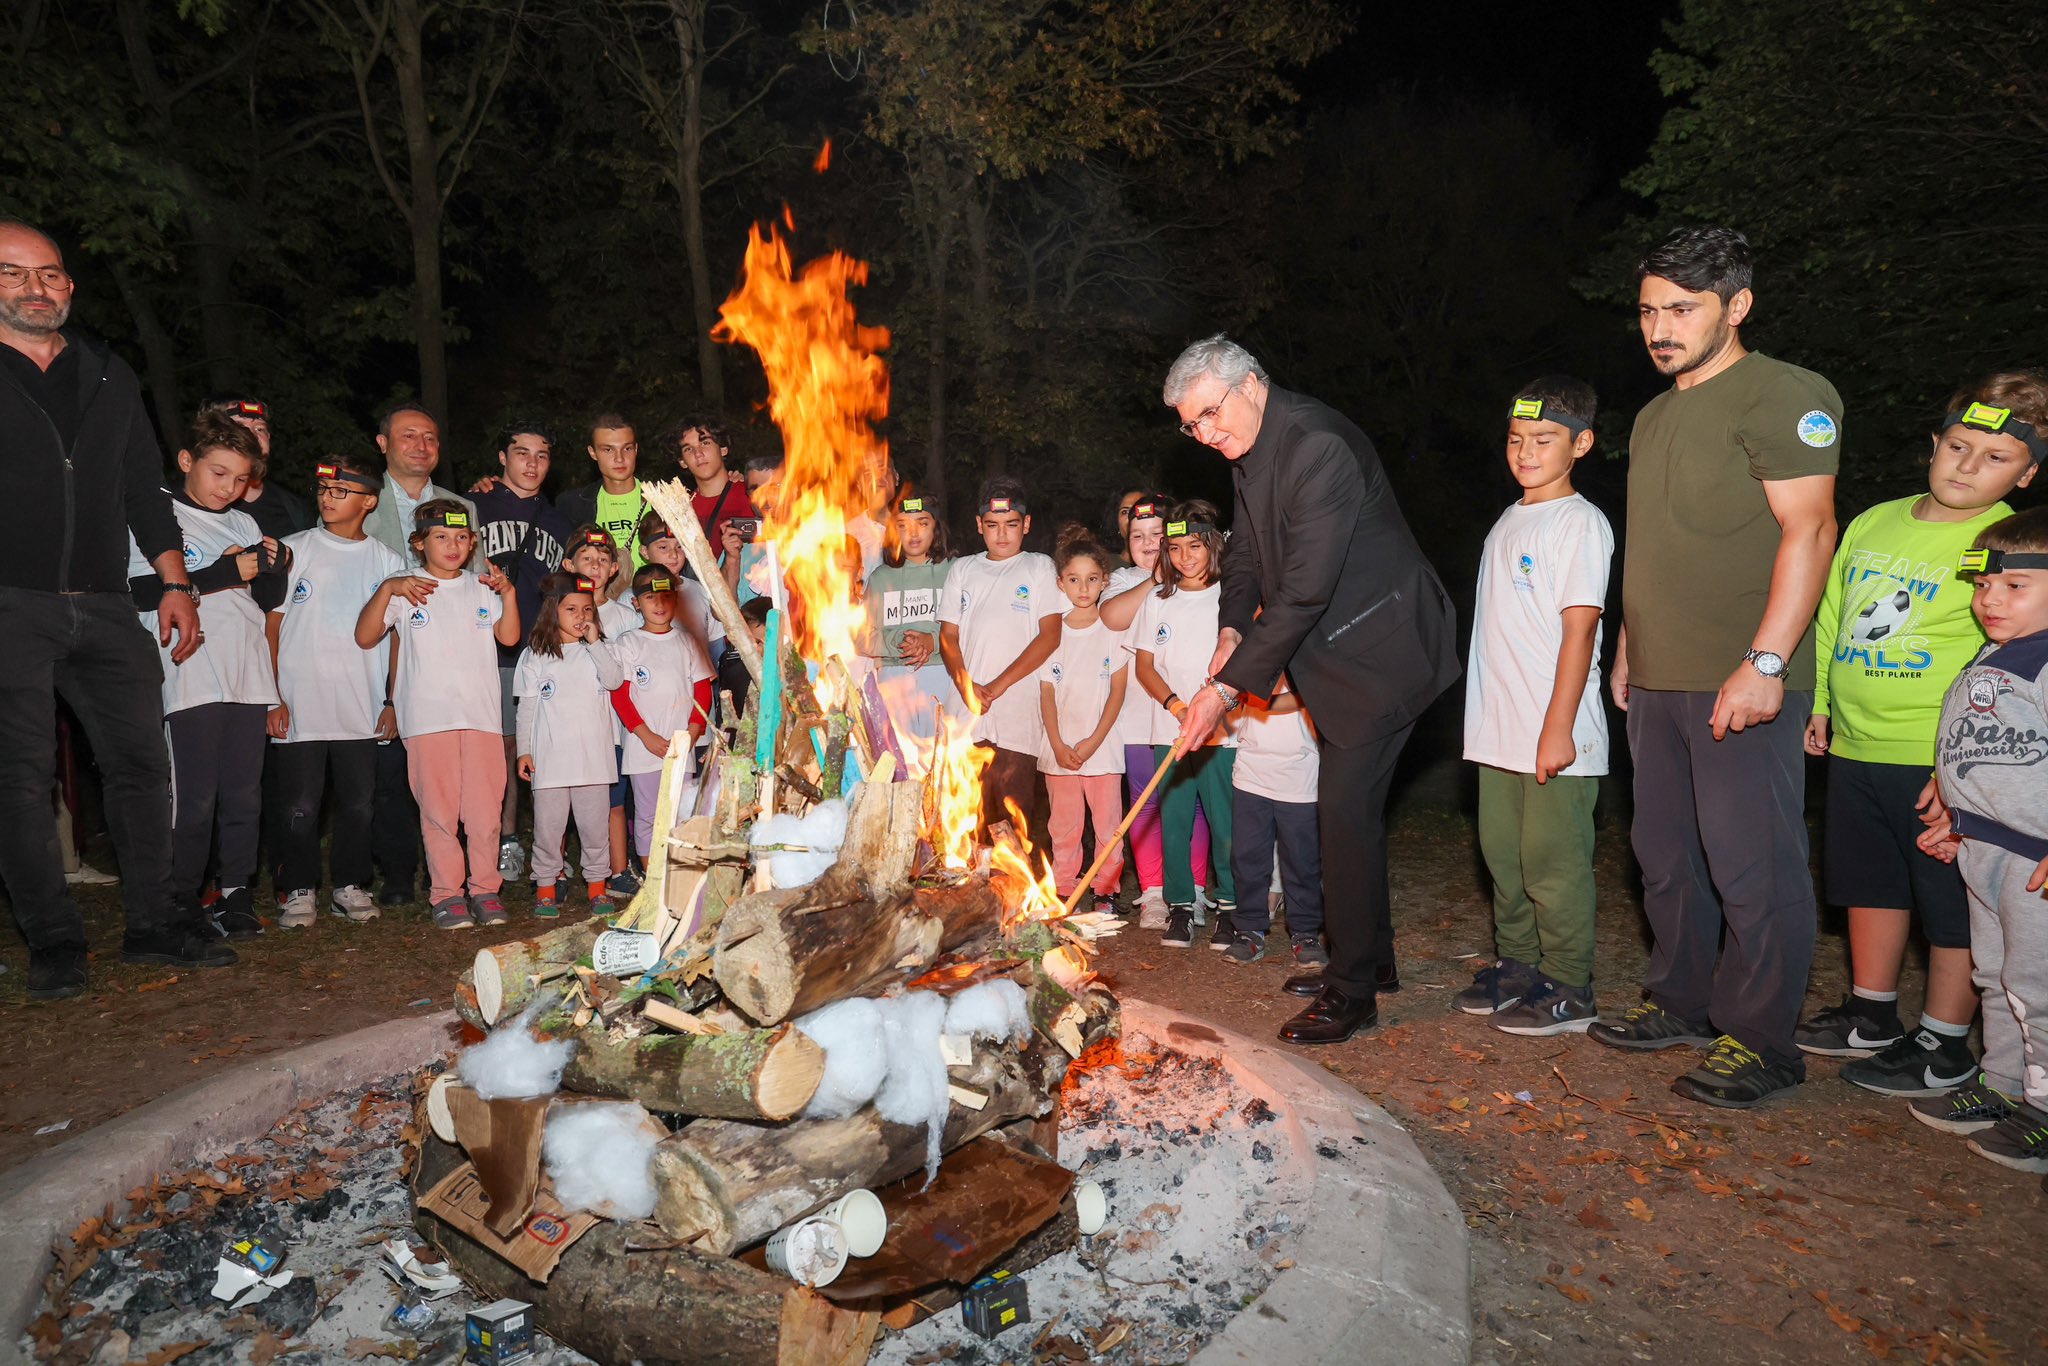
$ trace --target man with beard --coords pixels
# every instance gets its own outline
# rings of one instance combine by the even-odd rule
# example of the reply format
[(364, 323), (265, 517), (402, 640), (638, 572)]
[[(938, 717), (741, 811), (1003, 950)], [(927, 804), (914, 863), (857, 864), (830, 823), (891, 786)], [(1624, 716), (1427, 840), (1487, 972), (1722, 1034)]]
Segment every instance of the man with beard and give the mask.
[(169, 497), (161, 487), (163, 459), (144, 411), (137, 377), (103, 342), (67, 325), (76, 286), (53, 239), (29, 224), (0, 218), (0, 478), (0, 625), (10, 654), (0, 689), (0, 872), (31, 955), (26, 992), (36, 1000), (78, 996), (86, 988), (88, 952), (82, 915), (68, 894), (51, 798), (56, 782), (56, 697), (60, 693), (86, 729), (103, 776), (106, 812), (121, 875), (126, 916), (122, 961), (196, 968), (231, 965), (238, 957), (177, 909), (172, 893), (170, 771), (164, 735), (159, 654), (139, 620), (127, 586), (131, 536), (164, 583), (157, 610), (161, 640), (181, 665), (200, 644), (197, 604)]
[(1833, 497), (1842, 425), (1842, 404), (1832, 384), (1808, 371), (1747, 350), (1739, 332), (1753, 308), (1751, 251), (1742, 234), (1720, 227), (1674, 232), (1637, 267), (1639, 323), (1653, 363), (1674, 385), (1641, 410), (1631, 436), (1622, 633), (1610, 679), (1613, 700), (1624, 710), (1635, 769), (1633, 837), (1654, 944), (1642, 1003), (1589, 1027), (1590, 1038), (1619, 1049), (1710, 1048), (1707, 1058), (1672, 1084), (1679, 1095), (1722, 1107), (1745, 1108), (1800, 1084), (1805, 1070), (1793, 1037), (1815, 946), (1816, 908), (1805, 823), (1803, 738), (1816, 686), (1812, 622), (1836, 542)]

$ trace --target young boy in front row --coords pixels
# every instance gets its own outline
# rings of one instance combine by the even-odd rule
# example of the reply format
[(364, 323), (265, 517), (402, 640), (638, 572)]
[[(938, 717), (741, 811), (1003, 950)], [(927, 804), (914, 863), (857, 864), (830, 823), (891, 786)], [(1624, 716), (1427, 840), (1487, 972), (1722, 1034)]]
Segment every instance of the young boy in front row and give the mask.
[[(1917, 807), (1933, 761), (1944, 693), (1986, 640), (1971, 610), (1971, 581), (1955, 572), (1958, 559), (1982, 531), (2012, 514), (2002, 498), (2034, 480), (2036, 463), (2022, 440), (1983, 425), (1994, 412), (2048, 427), (2048, 383), (2024, 373), (1995, 374), (1952, 397), (1933, 443), (1926, 493), (1873, 506), (1845, 528), (1815, 620), (1823, 654), (1804, 748), (1829, 757), (1824, 868), (1828, 900), (1847, 907), (1852, 986), (1840, 1003), (1819, 1010), (1795, 1030), (1795, 1044), (1809, 1054), (1849, 1058), (1840, 1078), (1877, 1093), (1905, 1097), (1938, 1095), (1975, 1079), (1979, 1067), (1966, 1039), (1976, 1010), (1967, 897), (1956, 868), (1923, 857), (1914, 847), (1923, 830)], [(1915, 917), (1930, 944), (1926, 994), (1917, 1027), (1908, 1032), (1897, 1011), (1900, 970)]]
[(378, 917), (377, 906), (367, 889), (372, 879), (371, 831), (378, 743), (398, 737), (388, 641), (369, 651), (358, 648), (354, 633), (361, 610), (385, 580), (406, 571), (400, 556), (365, 533), (365, 521), (378, 502), (384, 478), (382, 467), (359, 455), (345, 453), (315, 467), (319, 526), (286, 538), (292, 557), (291, 588), (267, 618), (270, 655), (281, 700), (268, 716), (281, 821), (278, 886), (286, 895), (278, 923), (284, 929), (313, 925), (320, 878), (321, 803), (331, 772), (334, 792), (330, 855), (332, 913), (358, 923)]
[(1535, 381), (1513, 397), (1505, 456), (1523, 497), (1504, 512), (1485, 542), (1477, 588), (1467, 681), (1464, 758), (1479, 765), (1479, 843), (1493, 883), (1497, 959), (1453, 1000), (1456, 1010), (1489, 1017), (1502, 1031), (1526, 1036), (1585, 1031), (1598, 1016), (1591, 987), (1596, 899), (1592, 862), (1597, 778), (1608, 770), (1608, 737), (1597, 681), (1602, 615), (1614, 542), (1606, 517), (1572, 488), (1573, 466), (1593, 447), (1597, 397), (1588, 384), (1561, 375)]
[(941, 656), (961, 696), (978, 715), (973, 739), (994, 752), (983, 776), (983, 826), (1007, 819), (1006, 803), (1013, 802), (1028, 820), (1033, 812), (1039, 752), (1044, 741), (1036, 674), (1058, 648), (1064, 604), (1051, 558), (1022, 548), (1031, 524), (1022, 483), (999, 475), (983, 483), (975, 520), (986, 547), (985, 553), (956, 558), (947, 574), (938, 609)]
[[(1923, 850), (1959, 864), (1969, 897), (1970, 945), (1981, 1002), (1985, 1048), (1979, 1081), (1950, 1092), (1909, 1102), (1915, 1117), (1936, 1128), (1971, 1135), (1968, 1146), (1980, 1156), (2017, 1170), (2048, 1173), (2048, 508), (2034, 508), (1982, 531), (1960, 569), (1977, 577), (1971, 605), (1990, 642), (1951, 684), (1943, 704)], [(2008, 412), (1997, 428), (2024, 441), (2036, 463), (2048, 457), (2048, 434)]]

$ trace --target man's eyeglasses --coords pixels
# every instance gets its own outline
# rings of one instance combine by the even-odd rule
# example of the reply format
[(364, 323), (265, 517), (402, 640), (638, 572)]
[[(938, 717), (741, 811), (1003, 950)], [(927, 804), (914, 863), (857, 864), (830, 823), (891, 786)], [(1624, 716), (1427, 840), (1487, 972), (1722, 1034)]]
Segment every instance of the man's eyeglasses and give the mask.
[(1179, 430), (1186, 436), (1199, 439), (1199, 434), (1203, 428), (1213, 428), (1221, 409), (1235, 390), (1234, 385), (1226, 389), (1216, 403), (1205, 409), (1191, 420), (1178, 423)]
[(62, 266), (27, 267), (8, 263), (0, 263), (0, 289), (17, 290), (24, 288), (31, 276), (38, 278), (45, 288), (56, 291), (63, 291), (72, 287), (73, 279)]

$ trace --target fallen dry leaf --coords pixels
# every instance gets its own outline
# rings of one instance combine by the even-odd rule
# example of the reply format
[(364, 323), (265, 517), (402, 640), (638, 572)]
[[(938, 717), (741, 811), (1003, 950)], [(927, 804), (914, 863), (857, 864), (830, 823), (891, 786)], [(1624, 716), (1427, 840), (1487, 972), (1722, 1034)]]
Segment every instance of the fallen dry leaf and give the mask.
[(209, 1345), (206, 1341), (188, 1341), (169, 1345), (158, 1349), (142, 1359), (142, 1366), (165, 1366)]
[(360, 1360), (373, 1357), (406, 1360), (416, 1359), (423, 1350), (421, 1344), (415, 1341), (392, 1341), (364, 1338), (354, 1338), (348, 1341), (344, 1349), (349, 1360)]
[(1641, 1197), (1634, 1197), (1624, 1202), (1624, 1209), (1634, 1218), (1645, 1223), (1653, 1222), (1655, 1214)]
[(1590, 1229), (1612, 1231), (1617, 1226), (1599, 1210), (1597, 1198), (1589, 1201), (1574, 1217), (1580, 1225)]
[(1863, 1320), (1833, 1303), (1827, 1291), (1816, 1290), (1811, 1292), (1815, 1300), (1820, 1303), (1836, 1326), (1846, 1333), (1853, 1334), (1860, 1333), (1864, 1326)]
[(1572, 1302), (1582, 1304), (1590, 1302), (1592, 1298), (1591, 1292), (1579, 1286), (1545, 1278), (1542, 1283), (1549, 1285)]

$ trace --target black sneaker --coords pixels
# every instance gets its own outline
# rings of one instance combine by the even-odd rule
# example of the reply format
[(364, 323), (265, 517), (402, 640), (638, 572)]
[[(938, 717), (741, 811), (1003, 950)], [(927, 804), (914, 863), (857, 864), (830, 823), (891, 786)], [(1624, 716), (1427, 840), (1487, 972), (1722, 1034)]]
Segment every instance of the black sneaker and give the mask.
[(1296, 964), (1311, 971), (1327, 968), (1330, 959), (1319, 934), (1302, 933), (1290, 935), (1291, 950)]
[(1979, 1070), (1978, 1059), (1971, 1053), (1966, 1039), (1940, 1035), (1922, 1027), (1871, 1057), (1847, 1062), (1838, 1072), (1842, 1080), (1884, 1096), (1921, 1097), (1942, 1095), (1976, 1078)]
[(1837, 1005), (1824, 1008), (1795, 1028), (1794, 1042), (1804, 1052), (1819, 1056), (1869, 1058), (1899, 1042), (1907, 1033), (1897, 1015), (1895, 1003), (1873, 1002), (1850, 995)]
[(1261, 961), (1265, 956), (1266, 936), (1255, 932), (1244, 931), (1236, 933), (1232, 941), (1224, 950), (1224, 961), (1234, 964), (1243, 965)]
[(2022, 1102), (2007, 1117), (1991, 1127), (1975, 1134), (1968, 1140), (1967, 1146), (1980, 1156), (2014, 1170), (2037, 1173), (2048, 1173), (2048, 1115)]
[(248, 887), (240, 887), (222, 896), (211, 909), (211, 918), (220, 931), (222, 938), (229, 940), (243, 940), (258, 937), (264, 932), (262, 922), (253, 910), (252, 895)]
[(1789, 1063), (1770, 1063), (1732, 1036), (1722, 1035), (1714, 1043), (1711, 1052), (1696, 1068), (1676, 1079), (1670, 1088), (1680, 1096), (1725, 1108), (1746, 1109), (1798, 1086), (1802, 1079), (1797, 1069)]
[(76, 946), (59, 946), (31, 951), (26, 981), (26, 995), (33, 1000), (52, 1000), (76, 997), (84, 992), (88, 982), (87, 949)]
[(1619, 1017), (1602, 1019), (1589, 1026), (1586, 1036), (1605, 1045), (1623, 1050), (1651, 1051), (1680, 1046), (1707, 1047), (1715, 1042), (1714, 1037), (1650, 1001), (1645, 1000), (1623, 1012)]
[(389, 908), (403, 907), (415, 900), (415, 893), (411, 885), (403, 885), (386, 882), (377, 895), (377, 904), (382, 907)]
[(1191, 947), (1193, 942), (1193, 907), (1188, 905), (1174, 905), (1169, 907), (1167, 926), (1160, 939), (1161, 946), (1181, 948)]
[(1599, 1016), (1590, 987), (1569, 987), (1541, 975), (1536, 985), (1516, 1003), (1493, 1013), (1489, 1022), (1496, 1030), (1520, 1036), (1546, 1036), (1569, 1032), (1584, 1032)]
[(1490, 1015), (1515, 1004), (1536, 985), (1541, 976), (1535, 967), (1517, 960), (1503, 958), (1475, 973), (1472, 985), (1452, 997), (1452, 1007), (1460, 1012), (1476, 1015)]
[(1240, 933), (1235, 927), (1232, 919), (1226, 916), (1219, 916), (1208, 945), (1211, 950), (1220, 952), (1227, 951), (1236, 941)]
[(1932, 1127), (1951, 1133), (1970, 1134), (1989, 1129), (2007, 1118), (2020, 1107), (2021, 1102), (1991, 1087), (1986, 1076), (1980, 1072), (1976, 1081), (1946, 1094), (1909, 1101), (1908, 1110), (1917, 1119)]
[(641, 886), (641, 878), (630, 868), (613, 874), (606, 881), (608, 893), (616, 900), (626, 900), (638, 892)]
[(238, 962), (238, 954), (225, 945), (201, 933), (195, 925), (188, 922), (148, 932), (129, 931), (124, 937), (121, 955), (122, 962), (130, 964), (160, 964), (188, 968), (211, 968), (228, 966)]

